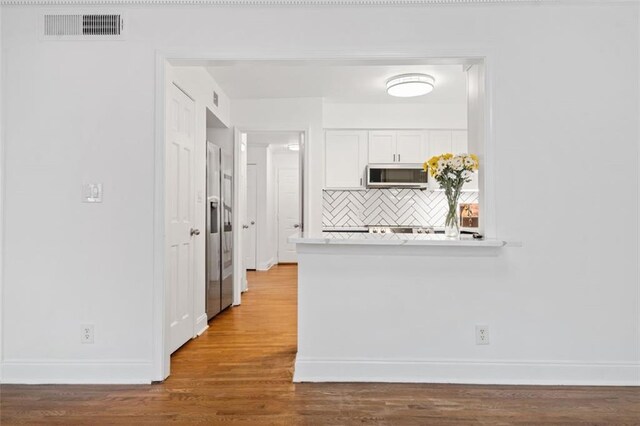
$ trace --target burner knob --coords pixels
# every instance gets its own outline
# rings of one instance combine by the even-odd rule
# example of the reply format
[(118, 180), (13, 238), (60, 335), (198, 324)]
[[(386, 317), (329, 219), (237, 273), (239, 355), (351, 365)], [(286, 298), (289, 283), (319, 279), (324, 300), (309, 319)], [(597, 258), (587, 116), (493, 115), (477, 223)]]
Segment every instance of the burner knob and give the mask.
[(383, 233), (387, 232), (383, 229), (379, 232)]
[(420, 234), (424, 232), (423, 231), (422, 229), (418, 229), (417, 232), (418, 233)]
[(372, 229), (372, 233), (377, 233), (378, 232), (377, 229)]

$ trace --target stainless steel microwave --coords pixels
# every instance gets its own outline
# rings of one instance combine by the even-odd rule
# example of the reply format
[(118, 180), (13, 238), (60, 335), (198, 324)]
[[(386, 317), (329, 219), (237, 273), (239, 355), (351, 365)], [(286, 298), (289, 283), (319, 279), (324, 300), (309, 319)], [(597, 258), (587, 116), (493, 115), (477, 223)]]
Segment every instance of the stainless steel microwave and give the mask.
[(426, 189), (428, 181), (428, 174), (423, 170), (422, 166), (417, 165), (389, 164), (369, 164), (366, 170), (367, 187), (372, 188), (411, 188)]

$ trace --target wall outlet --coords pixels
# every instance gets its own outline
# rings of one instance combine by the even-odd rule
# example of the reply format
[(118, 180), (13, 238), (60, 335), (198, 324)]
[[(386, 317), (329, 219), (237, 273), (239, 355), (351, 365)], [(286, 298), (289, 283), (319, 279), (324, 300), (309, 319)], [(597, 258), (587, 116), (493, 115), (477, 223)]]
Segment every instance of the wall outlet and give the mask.
[(86, 344), (93, 344), (94, 342), (94, 325), (92, 324), (85, 324), (81, 325), (81, 343)]
[(489, 327), (486, 325), (476, 325), (476, 345), (487, 345), (490, 343), (489, 336)]

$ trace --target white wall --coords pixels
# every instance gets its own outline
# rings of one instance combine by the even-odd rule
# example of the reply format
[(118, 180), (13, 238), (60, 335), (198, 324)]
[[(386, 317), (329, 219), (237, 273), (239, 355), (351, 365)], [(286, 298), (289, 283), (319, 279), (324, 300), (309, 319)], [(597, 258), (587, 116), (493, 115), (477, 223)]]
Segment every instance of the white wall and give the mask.
[(467, 129), (467, 107), (466, 102), (454, 104), (426, 104), (412, 103), (390, 104), (362, 104), (328, 103), (324, 102), (323, 107), (323, 128), (338, 129), (342, 128), (379, 129), (389, 128), (394, 129), (403, 128), (416, 129)]
[[(494, 206), (498, 236), (522, 241), (524, 246), (505, 249), (505, 260), (490, 272), (477, 270), (487, 285), (475, 299), (460, 302), (492, 308), (492, 327), (508, 340), (486, 360), (532, 360), (542, 362), (639, 363), (638, 278), (638, 44), (638, 4), (575, 3), (442, 5), (418, 7), (268, 7), (124, 6), (130, 26), (127, 42), (43, 42), (38, 39), (38, 17), (45, 7), (7, 7), (2, 9), (4, 167), (5, 175), (2, 380), (7, 381), (148, 381), (159, 376), (152, 366), (154, 160), (156, 52), (188, 48), (226, 57), (307, 57), (408, 55), (448, 56), (469, 53), (489, 55), (492, 140), (495, 169)], [(315, 201), (309, 214), (319, 226), (321, 210), (321, 120), (312, 124), (308, 142), (311, 174), (306, 191)], [(260, 113), (263, 123), (304, 124), (308, 108), (301, 108), (292, 116), (247, 104), (231, 111), (234, 122), (237, 112)], [(105, 202), (99, 206), (79, 203), (82, 181), (105, 183)], [(96, 323), (96, 345), (79, 345), (79, 326), (83, 321)], [(614, 233), (607, 224), (590, 233), (594, 223), (616, 224), (624, 230)], [(605, 179), (592, 179), (594, 166), (607, 171)], [(307, 107), (322, 109), (321, 100)], [(255, 119), (234, 125), (255, 125)]]

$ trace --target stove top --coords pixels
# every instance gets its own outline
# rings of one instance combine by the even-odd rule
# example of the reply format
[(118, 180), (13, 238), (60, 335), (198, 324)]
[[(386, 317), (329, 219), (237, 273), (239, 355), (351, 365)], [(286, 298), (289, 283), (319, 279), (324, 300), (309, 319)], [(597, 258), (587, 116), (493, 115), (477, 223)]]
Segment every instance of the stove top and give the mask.
[(431, 234), (435, 233), (434, 228), (432, 227), (401, 226), (368, 226), (368, 233), (387, 234), (393, 234), (391, 233), (400, 234)]

